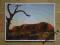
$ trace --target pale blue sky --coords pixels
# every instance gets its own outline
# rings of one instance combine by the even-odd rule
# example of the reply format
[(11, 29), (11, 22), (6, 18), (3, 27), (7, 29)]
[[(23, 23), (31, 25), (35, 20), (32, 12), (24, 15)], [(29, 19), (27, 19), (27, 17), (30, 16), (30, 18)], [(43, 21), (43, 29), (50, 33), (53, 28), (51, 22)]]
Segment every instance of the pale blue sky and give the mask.
[[(14, 15), (16, 16), (13, 17), (13, 21), (12, 19), (10, 27), (17, 26), (19, 26), (23, 24), (31, 24), (43, 22), (46, 22), (51, 24), (54, 25), (54, 4), (21, 4), (21, 7), (18, 8), (18, 10), (23, 10), (28, 14), (32, 16), (29, 17), (25, 16), (25, 14), (21, 12), (20, 12)], [(13, 14), (15, 7), (16, 4), (13, 4), (15, 5), (10, 6), (10, 10)]]

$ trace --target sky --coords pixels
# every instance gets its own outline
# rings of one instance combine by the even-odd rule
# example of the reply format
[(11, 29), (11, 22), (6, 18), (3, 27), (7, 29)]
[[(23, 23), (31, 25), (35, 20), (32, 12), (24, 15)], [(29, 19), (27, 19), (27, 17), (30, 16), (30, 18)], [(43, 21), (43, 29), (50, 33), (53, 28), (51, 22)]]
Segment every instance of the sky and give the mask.
[[(22, 12), (16, 13), (11, 22), (11, 24), (9, 28), (11, 29), (15, 26), (19, 26), (23, 24), (34, 24), (42, 22), (46, 22), (49, 23), (54, 26), (54, 19), (55, 21), (54, 12), (54, 4), (17, 4), (22, 6), (19, 6), (17, 10), (23, 10), (28, 14), (32, 16), (28, 17)], [(12, 4), (9, 9), (10, 9), (11, 13), (13, 13), (16, 7), (16, 4)], [(7, 17), (9, 17), (9, 12), (8, 14), (7, 7), (5, 11)]]

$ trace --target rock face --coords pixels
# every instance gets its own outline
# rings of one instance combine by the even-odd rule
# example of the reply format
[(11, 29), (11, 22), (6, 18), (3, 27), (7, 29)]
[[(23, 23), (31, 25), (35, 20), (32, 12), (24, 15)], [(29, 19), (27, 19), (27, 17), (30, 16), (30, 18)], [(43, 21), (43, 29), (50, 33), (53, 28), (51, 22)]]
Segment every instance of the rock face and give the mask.
[(34, 24), (24, 24), (20, 26), (15, 26), (11, 31), (10, 29), (10, 34), (12, 38), (8, 38), (10, 39), (14, 39), (27, 40), (54, 40), (54, 27), (52, 25), (45, 22), (40, 22), (42, 23)]
[(54, 29), (52, 25), (45, 22), (40, 22), (42, 23), (34, 24), (24, 24), (20, 26), (16, 26), (12, 29), (12, 31), (17, 29), (15, 28), (19, 28), (19, 30), (24, 31), (28, 31), (31, 30), (29, 31), (34, 30), (41, 32), (53, 31), (52, 30), (52, 28), (54, 32)]

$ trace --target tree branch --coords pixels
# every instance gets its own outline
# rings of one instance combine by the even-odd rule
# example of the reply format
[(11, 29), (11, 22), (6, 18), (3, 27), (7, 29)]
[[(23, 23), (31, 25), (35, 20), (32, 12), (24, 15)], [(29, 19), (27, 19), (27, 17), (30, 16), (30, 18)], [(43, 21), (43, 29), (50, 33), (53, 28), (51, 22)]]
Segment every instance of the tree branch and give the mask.
[(22, 10), (17, 10), (19, 11), (15, 11), (14, 15), (19, 12), (23, 12), (26, 16), (31, 16), (26, 13), (26, 12)]
[(10, 11), (9, 6), (12, 4), (8, 4), (7, 7), (8, 11), (11, 16), (12, 13)]
[(31, 16), (29, 15), (24, 11), (22, 10), (17, 10), (19, 5), (16, 5), (16, 6), (15, 10), (13, 14), (11, 13), (9, 7), (11, 4), (8, 4), (7, 7), (8, 11), (10, 15), (10, 18), (12, 18), (15, 14), (19, 12), (23, 12), (26, 16)]
[(15, 13), (18, 8), (18, 6), (17, 4), (14, 12)]

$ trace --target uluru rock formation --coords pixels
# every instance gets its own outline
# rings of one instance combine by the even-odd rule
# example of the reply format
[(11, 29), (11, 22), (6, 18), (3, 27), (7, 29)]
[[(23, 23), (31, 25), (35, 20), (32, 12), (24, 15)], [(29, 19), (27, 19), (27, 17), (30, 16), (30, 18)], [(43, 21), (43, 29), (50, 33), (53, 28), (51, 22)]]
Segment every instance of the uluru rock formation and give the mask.
[(52, 25), (45, 22), (41, 22), (37, 24), (24, 24), (20, 26), (16, 26), (12, 29), (10, 30), (11, 38), (8, 39), (14, 39), (27, 40), (54, 40), (54, 27)]

